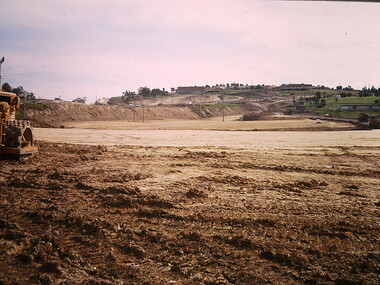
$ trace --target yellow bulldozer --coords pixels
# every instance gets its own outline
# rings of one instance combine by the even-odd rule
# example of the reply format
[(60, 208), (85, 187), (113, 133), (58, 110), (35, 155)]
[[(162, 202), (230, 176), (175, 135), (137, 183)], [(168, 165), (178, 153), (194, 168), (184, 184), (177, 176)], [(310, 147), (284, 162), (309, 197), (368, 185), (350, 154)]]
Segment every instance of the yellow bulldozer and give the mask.
[(39, 150), (35, 145), (34, 147), (32, 127), (29, 121), (21, 120), (16, 120), (16, 111), (20, 109), (20, 100), (15, 93), (7, 92), (3, 92), (1, 82), (1, 65), (4, 61), (4, 56), (0, 61), (0, 133), (0, 157), (10, 156), (16, 158), (31, 155)]

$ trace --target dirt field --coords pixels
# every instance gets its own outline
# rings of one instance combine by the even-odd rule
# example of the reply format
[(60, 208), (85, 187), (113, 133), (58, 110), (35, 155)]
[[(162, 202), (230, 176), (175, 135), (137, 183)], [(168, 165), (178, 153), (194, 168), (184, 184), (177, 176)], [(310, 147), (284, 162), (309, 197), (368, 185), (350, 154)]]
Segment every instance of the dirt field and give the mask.
[[(353, 284), (380, 284), (380, 184), (380, 135), (379, 131), (335, 132), (304, 132), (184, 131), (180, 131), (48, 129), (36, 129), (36, 136), (39, 141), (40, 151), (36, 156), (23, 162), (13, 161), (0, 161), (0, 284)], [(102, 131), (104, 136), (101, 141), (109, 145), (71, 145), (57, 142), (77, 138), (84, 143), (94, 143)], [(139, 138), (128, 145), (111, 145), (120, 140), (135, 136)]]
[[(353, 125), (346, 123), (324, 121), (320, 124), (316, 124), (314, 120), (303, 119), (256, 121), (238, 121), (236, 116), (231, 116), (222, 121), (222, 117), (209, 120), (167, 120), (140, 122), (120, 121), (102, 121), (65, 123), (65, 129), (57, 129), (35, 128), (34, 133), (37, 140), (56, 143), (67, 142), (84, 144), (158, 146), (218, 146), (252, 148), (311, 146), (343, 145), (348, 146), (362, 145), (375, 146), (379, 144), (379, 133), (364, 131), (347, 131), (353, 129)], [(347, 130), (342, 132), (338, 130)]]
[(311, 131), (348, 130), (356, 129), (352, 124), (339, 122), (325, 121), (318, 125), (314, 120), (306, 119), (302, 117), (288, 116), (277, 116), (275, 120), (239, 121), (241, 115), (236, 116), (226, 116), (223, 122), (221, 117), (199, 120), (149, 120), (144, 122), (140, 120), (134, 121), (95, 121), (73, 122), (66, 122), (62, 124), (67, 128), (86, 129), (101, 129), (124, 130), (213, 130), (244, 131), (304, 131), (302, 130)]

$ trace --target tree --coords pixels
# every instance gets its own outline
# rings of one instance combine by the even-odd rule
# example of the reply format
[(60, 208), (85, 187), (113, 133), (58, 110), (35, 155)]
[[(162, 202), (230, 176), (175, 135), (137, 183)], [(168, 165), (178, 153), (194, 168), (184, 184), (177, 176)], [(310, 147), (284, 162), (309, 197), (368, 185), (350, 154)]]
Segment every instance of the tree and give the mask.
[(134, 91), (132, 91), (126, 90), (126, 91), (121, 94), (123, 94), (122, 97), (124, 99), (127, 101), (131, 100), (132, 99), (133, 99), (136, 94)]
[(368, 122), (368, 118), (369, 118), (368, 114), (364, 113), (360, 113), (358, 117), (358, 122)]
[(138, 94), (144, 97), (149, 97), (151, 94), (151, 90), (147, 87), (140, 87), (138, 90)]
[(72, 101), (72, 102), (81, 103), (85, 104), (87, 97), (79, 97), (73, 100)]
[(151, 96), (159, 96), (163, 94), (163, 93), (160, 89), (156, 88), (155, 88), (151, 90), (150, 95)]
[(23, 98), (27, 97), (28, 98), (32, 98), (32, 100), (35, 96), (33, 92), (29, 92), (25, 90), (22, 86), (19, 86), (15, 88), (12, 88), (9, 83), (4, 83), (2, 86), (2, 90), (6, 92), (11, 92), (16, 94), (19, 98)]
[(338, 85), (336, 88), (336, 90), (342, 90), (343, 89), (341, 85)]
[(18, 87), (12, 89), (12, 92), (16, 94), (17, 94), (18, 98), (19, 97), (21, 96), (22, 98), (26, 93), (26, 92), (22, 86), (18, 86)]
[[(365, 87), (360, 91), (359, 92), (359, 97), (366, 97), (371, 96), (371, 92), (372, 94), (374, 93), (373, 91), (375, 91), (376, 94), (376, 92), (375, 88), (371, 89), (370, 89), (366, 87)], [(370, 90), (374, 90), (372, 91)]]
[(352, 91), (353, 89), (349, 84), (347, 87), (343, 88), (343, 90)]
[(322, 108), (322, 107), (326, 106), (326, 102), (324, 98), (322, 98), (319, 102), (316, 107), (318, 108)]
[(8, 83), (4, 83), (2, 86), (2, 90), (6, 92), (12, 92), (12, 88)]

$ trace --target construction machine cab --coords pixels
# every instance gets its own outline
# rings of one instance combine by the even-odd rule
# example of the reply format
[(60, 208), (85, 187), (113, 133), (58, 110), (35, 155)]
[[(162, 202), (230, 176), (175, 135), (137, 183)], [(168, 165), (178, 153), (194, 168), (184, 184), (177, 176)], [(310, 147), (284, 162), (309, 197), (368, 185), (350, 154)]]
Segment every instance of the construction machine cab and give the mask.
[(20, 109), (20, 100), (15, 93), (5, 92), (0, 92), (0, 109), (2, 113), (4, 112), (5, 119), (8, 120), (15, 120), (15, 112)]

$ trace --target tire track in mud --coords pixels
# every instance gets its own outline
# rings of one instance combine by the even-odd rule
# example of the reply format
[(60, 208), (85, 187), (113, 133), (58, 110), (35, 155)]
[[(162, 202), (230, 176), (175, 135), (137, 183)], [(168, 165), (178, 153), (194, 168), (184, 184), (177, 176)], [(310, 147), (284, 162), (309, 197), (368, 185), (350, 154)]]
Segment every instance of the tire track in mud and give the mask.
[[(318, 169), (304, 169), (300, 167), (278, 166), (259, 165), (250, 163), (236, 164), (235, 161), (227, 161), (221, 162), (219, 160), (217, 164), (208, 164), (207, 167), (214, 169), (229, 169), (233, 170), (243, 168), (264, 170), (267, 171), (296, 172), (309, 172), (315, 174), (328, 174), (334, 176), (354, 176), (376, 178), (378, 177), (378, 171), (369, 171), (369, 173), (364, 173), (365, 171), (358, 174), (357, 172), (337, 171), (321, 171)], [(324, 180), (320, 181), (312, 180), (307, 181), (300, 181), (288, 183), (276, 183), (270, 186), (265, 184), (264, 188), (271, 188), (301, 193), (305, 190), (312, 189), (317, 190), (328, 185)], [(248, 180), (244, 177), (223, 175), (221, 172), (219, 175), (215, 177), (206, 176), (202, 177), (199, 177), (202, 182), (213, 182), (215, 187), (215, 183), (226, 184), (237, 186), (241, 186), (243, 185), (255, 188), (258, 185), (253, 180)], [(318, 235), (333, 237), (340, 239), (348, 239), (352, 234), (351, 230), (346, 228), (342, 230), (342, 232), (334, 230), (320, 231)], [(274, 260), (280, 263), (284, 263), (287, 259), (287, 255), (270, 251), (263, 251), (260, 256), (269, 260)], [(355, 194), (354, 192), (350, 192), (340, 191), (338, 195), (347, 195), (359, 197), (366, 197), (364, 196)], [(353, 184), (346, 187), (350, 190), (358, 190), (357, 186)], [(207, 158), (215, 156), (209, 153), (205, 155), (197, 153), (199, 155)], [(207, 159), (201, 159), (197, 160), (207, 164)], [(197, 158), (197, 155), (185, 155), (188, 157)], [(366, 225), (370, 228), (374, 225), (370, 223)], [(250, 244), (249, 241), (245, 241), (245, 244)], [(373, 264), (378, 257), (376, 257), (372, 263)], [(352, 258), (357, 258), (355, 254)], [(315, 235), (315, 231), (311, 234)], [(374, 243), (377, 239), (373, 239)], [(342, 280), (348, 281), (343, 278)]]
[[(43, 144), (38, 155), (26, 162), (2, 161), (0, 188), (0, 259), (0, 280), (5, 284), (14, 282), (43, 284), (87, 282), (91, 284), (272, 284), (319, 284), (375, 284), (379, 281), (378, 222), (379, 186), (375, 183), (378, 173), (361, 174), (368, 169), (360, 169), (359, 175), (342, 176), (338, 168), (329, 173), (312, 171), (309, 160), (301, 156), (289, 157), (289, 151), (264, 153), (237, 150), (123, 147), (119, 149), (90, 146)], [(325, 161), (319, 156), (314, 156), (314, 169), (321, 170)], [(349, 171), (357, 167), (358, 159), (346, 160)], [(380, 154), (372, 149), (374, 158)]]

